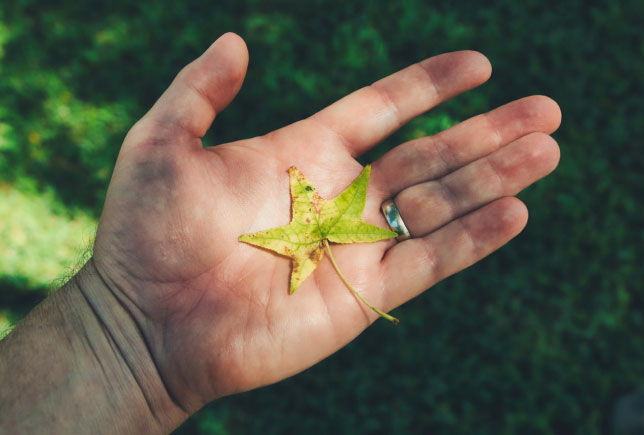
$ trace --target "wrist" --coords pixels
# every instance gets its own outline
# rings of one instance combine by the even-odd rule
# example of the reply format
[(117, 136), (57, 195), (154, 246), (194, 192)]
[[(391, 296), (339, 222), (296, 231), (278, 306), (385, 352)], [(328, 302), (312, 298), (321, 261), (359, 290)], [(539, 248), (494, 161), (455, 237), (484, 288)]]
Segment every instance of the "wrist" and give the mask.
[[(175, 401), (166, 388), (150, 350), (148, 338), (133, 312), (120, 293), (108, 285), (92, 258), (74, 278), (70, 291), (77, 293), (83, 308), (91, 318), (81, 332), (87, 339), (87, 353), (92, 354), (97, 361), (108, 395), (118, 394), (118, 412), (135, 413), (132, 420), (145, 426), (136, 428), (136, 433), (148, 433), (157, 429), (161, 432), (170, 432), (189, 416)], [(104, 362), (109, 360), (109, 366)]]
[(3, 386), (0, 396), (0, 406), (3, 410), (0, 420), (0, 432), (37, 432), (46, 426), (51, 433), (101, 432), (116, 433), (168, 433), (189, 416), (175, 404), (166, 389), (150, 354), (144, 335), (127, 308), (104, 282), (91, 259), (71, 281), (37, 307), (0, 345), (0, 382)]

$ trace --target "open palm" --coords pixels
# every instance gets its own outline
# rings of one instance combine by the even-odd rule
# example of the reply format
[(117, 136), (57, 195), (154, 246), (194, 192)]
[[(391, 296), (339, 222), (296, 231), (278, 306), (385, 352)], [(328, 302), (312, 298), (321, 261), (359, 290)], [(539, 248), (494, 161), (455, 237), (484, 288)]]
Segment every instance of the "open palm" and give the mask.
[[(203, 149), (201, 139), (215, 117), (233, 98), (242, 84), (248, 57), (244, 42), (236, 35), (226, 34), (183, 70), (149, 113), (133, 127), (122, 146), (99, 227), (92, 263), (108, 285), (135, 318), (168, 391), (181, 407), (191, 412), (216, 397), (272, 383), (303, 370), (347, 344), (378, 317), (352, 295), (325, 258), (294, 295), (289, 295), (290, 260), (239, 242), (239, 235), (287, 224), (291, 218), (287, 168), (295, 164), (326, 199), (331, 199), (347, 187), (363, 167), (354, 159), (415, 116), (449, 98), (486, 81), (490, 74), (489, 62), (476, 52), (455, 52), (428, 59), (351, 94), (309, 118), (263, 136)], [(558, 147), (548, 135), (557, 128), (561, 117), (556, 103), (544, 97), (527, 97), (471, 119), (437, 135), (402, 144), (374, 163), (363, 220), (386, 228), (379, 210), (381, 202), (393, 197), (413, 237), (409, 240), (333, 246), (334, 255), (349, 281), (371, 302), (386, 311), (398, 306), (440, 280), (476, 262), (514, 237), (524, 227), (528, 214), (522, 203), (511, 196), (554, 169), (558, 161)]]

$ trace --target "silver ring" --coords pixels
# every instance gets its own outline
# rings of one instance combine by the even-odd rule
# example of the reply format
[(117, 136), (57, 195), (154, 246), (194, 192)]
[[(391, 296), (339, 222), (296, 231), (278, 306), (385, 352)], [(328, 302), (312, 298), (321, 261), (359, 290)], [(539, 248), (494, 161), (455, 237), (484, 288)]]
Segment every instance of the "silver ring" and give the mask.
[(406, 226), (403, 221), (401, 216), (393, 200), (386, 200), (381, 204), (381, 209), (391, 229), (398, 234), (397, 240), (400, 241), (406, 240), (411, 237), (409, 232)]

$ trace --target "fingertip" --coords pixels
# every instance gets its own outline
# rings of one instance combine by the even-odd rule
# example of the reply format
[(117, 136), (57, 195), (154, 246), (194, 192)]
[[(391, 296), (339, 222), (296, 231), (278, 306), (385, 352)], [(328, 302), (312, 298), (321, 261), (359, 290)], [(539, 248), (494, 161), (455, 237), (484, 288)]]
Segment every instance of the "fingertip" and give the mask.
[(481, 85), (490, 78), (492, 69), (490, 62), (487, 57), (477, 51), (463, 50), (443, 54), (429, 58), (419, 63), (430, 75), (435, 87), (443, 100), (450, 98), (472, 88)]
[(464, 51), (470, 58), (470, 62), (475, 66), (475, 70), (477, 73), (477, 77), (480, 81), (480, 83), (484, 83), (491, 77), (492, 71), (492, 65), (489, 59), (483, 53), (476, 51), (468, 50)]
[(463, 50), (448, 54), (456, 55), (457, 65), (463, 72), (467, 73), (476, 86), (486, 82), (491, 77), (492, 71), (492, 65), (488, 58), (480, 52), (472, 50)]
[(530, 183), (534, 182), (550, 173), (557, 167), (560, 157), (560, 151), (559, 146), (555, 140), (548, 134), (541, 132), (534, 132), (524, 136), (516, 141), (510, 144), (497, 153), (491, 156), (497, 169), (503, 172), (504, 176), (519, 181), (519, 185), (522, 189)]
[(235, 40), (244, 44), (245, 46), (245, 43), (242, 37), (236, 33), (231, 31), (229, 31), (224, 33), (218, 38), (214, 41), (216, 42), (220, 40), (228, 39)]
[(239, 60), (245, 60), (242, 63), (247, 65), (249, 59), (248, 48), (246, 44), (244, 39), (239, 35), (233, 32), (226, 32), (219, 37), (211, 46), (213, 46), (216, 44), (226, 45), (239, 56)]
[(548, 135), (544, 134), (540, 139), (540, 145), (541, 149), (539, 158), (540, 157), (543, 162), (543, 165), (547, 172), (544, 176), (555, 170), (559, 163), (560, 159), (560, 149), (558, 144), (555, 139)]
[(207, 73), (213, 70), (218, 70), (220, 76), (228, 80), (235, 93), (239, 90), (245, 77), (249, 59), (249, 53), (245, 41), (238, 34), (231, 32), (227, 32), (214, 41), (201, 57), (201, 61), (206, 64), (202, 72)]
[(560, 126), (562, 121), (562, 113), (561, 108), (557, 102), (551, 98), (549, 97), (545, 97), (544, 95), (544, 98), (548, 99), (551, 103), (553, 116), (555, 120), (555, 125), (556, 125), (553, 131), (553, 132), (557, 130)]
[(499, 209), (498, 214), (499, 223), (502, 227), (502, 231), (506, 234), (509, 239), (519, 234), (525, 227), (527, 223), (529, 215), (527, 207), (522, 201), (515, 197), (506, 197), (497, 200), (496, 205)]
[(545, 95), (532, 95), (534, 96), (528, 97), (534, 107), (534, 112), (544, 119), (544, 123), (547, 127), (548, 133), (551, 133), (557, 130), (561, 124), (562, 116), (561, 108), (555, 100)]

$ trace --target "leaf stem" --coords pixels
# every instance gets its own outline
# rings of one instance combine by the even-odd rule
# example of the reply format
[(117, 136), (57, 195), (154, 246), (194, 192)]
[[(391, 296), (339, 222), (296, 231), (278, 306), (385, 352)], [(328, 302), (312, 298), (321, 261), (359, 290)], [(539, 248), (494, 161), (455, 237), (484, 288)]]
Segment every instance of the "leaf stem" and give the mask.
[(336, 271), (344, 283), (353, 293), (356, 297), (362, 301), (365, 305), (378, 314), (382, 317), (390, 321), (395, 325), (399, 323), (399, 319), (396, 318), (382, 311), (371, 304), (366, 300), (363, 297), (347, 280), (339, 268), (335, 260), (331, 250), (327, 239), (324, 239), (324, 243), (328, 254), (331, 261)]

